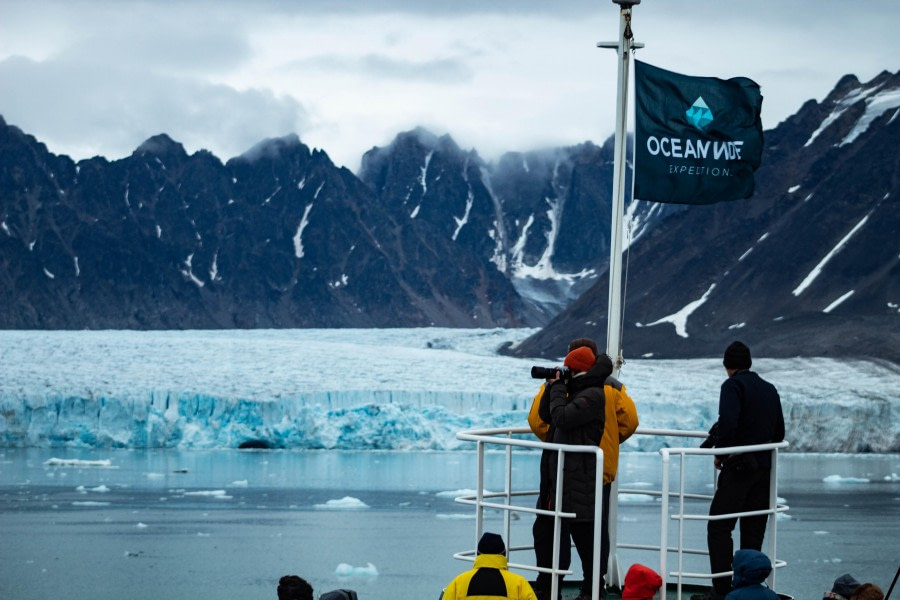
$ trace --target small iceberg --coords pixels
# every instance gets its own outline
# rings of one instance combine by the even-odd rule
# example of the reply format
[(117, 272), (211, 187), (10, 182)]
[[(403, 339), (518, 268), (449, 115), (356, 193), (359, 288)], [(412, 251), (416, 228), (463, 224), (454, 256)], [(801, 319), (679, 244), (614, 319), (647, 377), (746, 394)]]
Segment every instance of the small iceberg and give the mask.
[(110, 459), (97, 460), (63, 459), (57, 458), (51, 458), (42, 463), (46, 466), (55, 467), (95, 467), (108, 468), (112, 466)]
[(363, 577), (370, 578), (377, 577), (379, 573), (376, 567), (371, 563), (367, 563), (366, 567), (358, 567), (345, 563), (340, 563), (335, 570), (335, 574), (339, 577), (343, 578), (358, 577)]
[(871, 481), (867, 478), (851, 477), (846, 477), (834, 474), (836, 475), (830, 475), (823, 478), (823, 482), (828, 483), (835, 483), (839, 484), (844, 483), (848, 483), (852, 484), (859, 483), (868, 483)]
[(329, 500), (323, 504), (318, 504), (314, 505), (314, 508), (319, 509), (336, 509), (340, 510), (351, 509), (364, 509), (369, 508), (369, 506), (357, 498), (346, 496), (343, 498)]

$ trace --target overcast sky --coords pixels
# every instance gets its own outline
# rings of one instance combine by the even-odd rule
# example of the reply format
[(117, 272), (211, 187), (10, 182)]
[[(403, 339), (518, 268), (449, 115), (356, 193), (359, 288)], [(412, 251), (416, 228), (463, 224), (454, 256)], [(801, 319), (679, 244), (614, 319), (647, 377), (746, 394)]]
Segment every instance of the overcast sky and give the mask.
[[(447, 134), (490, 161), (504, 153), (591, 141), (602, 143), (615, 129), (615, 53), (595, 48), (597, 42), (617, 38), (619, 9), (609, 0), (145, 0), (0, 0), (0, 116), (46, 143), (51, 151), (81, 159), (99, 154), (114, 160), (128, 155), (147, 137), (165, 132), (192, 153), (206, 147), (224, 161), (245, 151), (263, 139), (296, 133), (305, 144), (325, 150), (335, 163), (357, 171), (363, 151), (390, 143), (396, 134), (421, 125), (438, 135)], [(810, 99), (822, 100), (842, 75), (852, 73), (866, 82), (883, 70), (900, 70), (900, 0), (645, 0), (633, 10), (635, 39), (647, 45), (636, 57), (658, 66), (690, 75), (750, 77), (762, 86), (764, 127), (772, 128)]]

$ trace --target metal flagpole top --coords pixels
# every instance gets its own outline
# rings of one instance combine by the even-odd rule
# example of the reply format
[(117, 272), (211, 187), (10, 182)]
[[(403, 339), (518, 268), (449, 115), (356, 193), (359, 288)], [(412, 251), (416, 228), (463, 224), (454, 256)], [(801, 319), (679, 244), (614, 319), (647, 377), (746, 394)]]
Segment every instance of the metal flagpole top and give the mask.
[[(613, 3), (619, 5), (622, 12), (631, 10), (633, 6), (640, 4), (641, 0), (612, 0)], [(618, 49), (620, 45), (620, 41), (611, 41), (607, 42), (599, 42), (596, 44), (598, 48), (614, 49)], [(635, 42), (631, 37), (627, 37), (628, 41), (628, 49), (634, 50), (644, 48), (646, 44), (638, 42)]]

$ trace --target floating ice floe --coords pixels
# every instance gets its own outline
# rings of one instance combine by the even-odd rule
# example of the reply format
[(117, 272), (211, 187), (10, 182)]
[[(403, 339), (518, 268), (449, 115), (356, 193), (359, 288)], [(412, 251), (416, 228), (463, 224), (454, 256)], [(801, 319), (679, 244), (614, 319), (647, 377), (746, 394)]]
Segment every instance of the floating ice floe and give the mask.
[(76, 490), (80, 493), (96, 492), (97, 493), (107, 493), (111, 490), (105, 485), (100, 485), (93, 488), (87, 488), (82, 485), (77, 487)]
[(830, 475), (823, 478), (823, 482), (828, 483), (868, 483), (871, 481), (867, 478), (855, 477), (846, 477), (835, 474), (836, 475)]
[(112, 466), (111, 460), (108, 459), (98, 460), (62, 459), (58, 458), (51, 458), (42, 463), (46, 466), (59, 467), (103, 467), (108, 468)]
[(345, 563), (340, 563), (335, 570), (335, 574), (339, 577), (375, 577), (379, 575), (377, 568), (371, 563), (367, 563), (366, 567), (358, 567)]
[(183, 495), (186, 496), (200, 496), (211, 497), (219, 499), (231, 499), (233, 496), (228, 495), (225, 490), (202, 490), (200, 491), (184, 492)]
[(329, 500), (323, 504), (318, 504), (314, 505), (314, 508), (319, 509), (362, 509), (369, 508), (369, 506), (360, 500), (356, 498), (348, 496), (343, 497), (345, 498)]

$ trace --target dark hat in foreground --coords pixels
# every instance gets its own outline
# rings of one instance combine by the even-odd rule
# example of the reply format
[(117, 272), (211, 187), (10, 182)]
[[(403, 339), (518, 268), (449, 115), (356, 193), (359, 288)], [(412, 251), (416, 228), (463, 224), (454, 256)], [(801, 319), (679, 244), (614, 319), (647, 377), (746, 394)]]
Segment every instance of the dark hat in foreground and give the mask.
[(598, 354), (598, 348), (596, 342), (590, 338), (582, 337), (574, 339), (570, 342), (568, 347), (568, 351), (574, 350), (580, 347), (585, 347), (589, 348), (596, 354)]
[(295, 575), (287, 575), (280, 578), (277, 590), (277, 596), (279, 600), (313, 600), (313, 589), (307, 581)]
[(851, 574), (847, 573), (847, 574), (842, 575), (835, 580), (831, 591), (845, 598), (849, 598), (850, 596), (860, 584)]
[(358, 600), (358, 594), (353, 590), (339, 589), (324, 593), (320, 596), (319, 600)]
[(723, 363), (726, 369), (749, 369), (752, 364), (750, 349), (746, 345), (739, 341), (735, 341), (725, 350)]
[(482, 536), (478, 544), (477, 550), (478, 554), (498, 554), (505, 555), (506, 550), (505, 545), (501, 536), (495, 533), (486, 532)]

